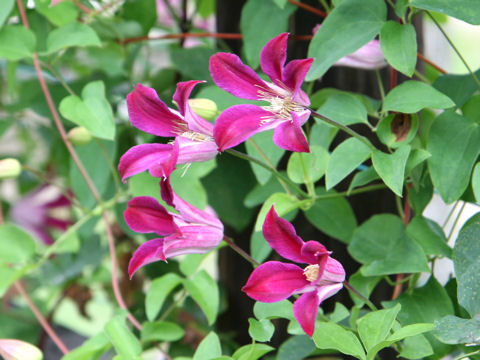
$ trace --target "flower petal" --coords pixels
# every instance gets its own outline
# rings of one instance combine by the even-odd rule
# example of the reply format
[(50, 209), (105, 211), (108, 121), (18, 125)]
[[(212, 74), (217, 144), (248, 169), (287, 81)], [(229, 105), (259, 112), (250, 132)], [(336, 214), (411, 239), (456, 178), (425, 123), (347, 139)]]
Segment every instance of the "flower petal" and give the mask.
[(205, 81), (192, 80), (190, 81), (182, 82), (178, 83), (173, 99), (178, 105), (180, 113), (183, 115), (185, 120), (188, 124), (188, 128), (193, 131), (212, 136), (213, 125), (202, 118), (193, 111), (190, 107), (188, 103), (188, 99), (192, 91), (196, 84), (204, 82)]
[(210, 58), (209, 68), (213, 80), (219, 87), (235, 96), (246, 99), (255, 100), (260, 100), (259, 91), (260, 90), (268, 91), (268, 88), (258, 75), (249, 67), (243, 64), (240, 58), (236, 55), (228, 53), (217, 53)]
[(196, 141), (192, 140), (182, 137), (177, 137), (176, 141), (179, 145), (179, 153), (177, 163), (182, 164), (207, 161), (215, 158), (218, 153), (217, 148), (217, 144), (213, 141)]
[(295, 317), (305, 332), (308, 336), (312, 337), (315, 329), (315, 324), (318, 312), (320, 301), (317, 291), (312, 291), (303, 294), (296, 300), (293, 306), (293, 312)]
[(258, 301), (270, 303), (280, 301), (287, 298), (300, 289), (304, 288), (310, 284), (303, 274), (303, 269), (293, 264), (288, 264), (276, 261), (268, 261), (255, 269), (250, 276), (246, 284), (242, 289), (250, 297)]
[(264, 73), (268, 75), (271, 80), (277, 85), (282, 87), (287, 84), (285, 84), (283, 76), (283, 69), (286, 59), (287, 53), (287, 49), (288, 33), (283, 33), (268, 41), (262, 50), (260, 56), (260, 61), (261, 67)]
[(285, 121), (278, 125), (274, 131), (273, 140), (275, 144), (281, 148), (291, 151), (298, 152), (310, 152), (308, 143), (303, 132), (301, 128), (301, 121), (294, 111), (292, 112), (292, 121)]
[(161, 195), (163, 200), (170, 206), (174, 207), (180, 214), (181, 218), (186, 221), (192, 223), (208, 225), (215, 227), (223, 231), (223, 225), (217, 217), (209, 212), (200, 210), (182, 199), (174, 192), (171, 186), (168, 178), (160, 181), (161, 189)]
[(323, 275), (324, 268), (328, 260), (330, 252), (320, 243), (316, 241), (306, 241), (302, 247), (301, 252), (302, 256), (306, 259), (308, 259), (310, 264), (319, 264), (319, 277)]
[(135, 251), (130, 260), (128, 268), (128, 273), (131, 280), (134, 273), (141, 267), (152, 262), (161, 260), (165, 261), (166, 259), (163, 253), (163, 247), (164, 239), (154, 239), (144, 243)]
[(244, 104), (246, 105), (236, 105), (229, 108), (222, 112), (215, 124), (213, 132), (216, 143), (220, 152), (235, 146), (241, 143), (256, 133), (268, 130), (278, 126), (279, 120), (271, 120), (274, 116), (272, 113), (254, 105)]
[(173, 147), (171, 144), (142, 144), (134, 146), (127, 151), (120, 159), (118, 167), (119, 172), (123, 182), (126, 178), (151, 168), (168, 160), (171, 155)]
[(379, 69), (387, 65), (380, 44), (379, 40), (374, 39), (363, 46), (351, 54), (341, 58), (333, 65), (340, 66), (345, 66), (362, 69)]
[(176, 136), (177, 134), (188, 130), (186, 122), (180, 117), (169, 109), (166, 104), (159, 99), (155, 90), (151, 88), (138, 84), (133, 92), (127, 95), (127, 104), (130, 120), (133, 126), (145, 132), (159, 136), (168, 137)]
[(306, 257), (302, 255), (301, 250), (304, 242), (296, 233), (294, 226), (286, 220), (278, 216), (273, 205), (265, 217), (265, 220), (263, 226), (263, 234), (268, 243), (278, 254), (287, 259), (297, 262), (315, 264), (315, 261), (310, 262), (310, 257)]
[(325, 265), (323, 273), (320, 280), (320, 283), (333, 283), (331, 282), (342, 283), (345, 279), (345, 271), (343, 267), (340, 262), (330, 257), (329, 257)]
[(285, 84), (293, 93), (292, 100), (304, 106), (310, 106), (310, 101), (307, 94), (301, 90), (301, 86), (308, 72), (313, 61), (312, 57), (307, 59), (303, 59), (295, 60), (290, 61), (286, 66), (283, 72), (283, 80)]
[(124, 217), (127, 224), (133, 231), (141, 233), (155, 233), (161, 235), (169, 235), (175, 233), (178, 229), (173, 220), (173, 218), (164, 207), (159, 204), (157, 200), (151, 197), (144, 196), (142, 197), (136, 197), (130, 200), (124, 213)]
[(163, 249), (165, 257), (168, 258), (175, 256), (194, 253), (198, 254), (205, 253), (217, 247), (223, 239), (223, 231), (217, 227), (200, 225), (190, 225), (188, 226), (181, 226), (180, 229), (181, 233), (177, 233), (163, 239), (165, 240)]
[(157, 164), (153, 165), (149, 170), (150, 174), (155, 177), (165, 178), (169, 177), (171, 173), (175, 170), (176, 165), (178, 161), (179, 151), (178, 137), (177, 137), (168, 156), (162, 161)]

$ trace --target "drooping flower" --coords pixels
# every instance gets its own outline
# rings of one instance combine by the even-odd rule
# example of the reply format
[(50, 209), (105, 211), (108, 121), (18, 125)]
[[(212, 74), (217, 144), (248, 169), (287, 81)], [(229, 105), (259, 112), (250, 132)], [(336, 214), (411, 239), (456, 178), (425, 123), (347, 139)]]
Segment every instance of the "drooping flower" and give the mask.
[(36, 238), (40, 239), (43, 243), (49, 245), (54, 242), (53, 238), (50, 233), (51, 230), (56, 230), (65, 231), (73, 222), (70, 218), (69, 208), (72, 206), (70, 200), (55, 187), (51, 185), (45, 184), (36, 188), (24, 196), (12, 205), (10, 211), (10, 215), (13, 222), (17, 224)]
[(133, 146), (121, 157), (118, 167), (122, 180), (141, 172), (147, 170), (155, 177), (168, 177), (174, 169), (176, 164), (181, 164), (211, 160), (217, 155), (217, 146), (213, 138), (213, 125), (193, 112), (188, 103), (188, 98), (195, 85), (201, 82), (193, 80), (178, 83), (173, 99), (178, 106), (179, 111), (168, 108), (166, 104), (159, 99), (154, 89), (139, 85), (127, 97), (127, 104), (130, 120), (133, 126), (145, 132), (162, 137), (175, 137), (174, 144), (144, 144)]
[(136, 197), (130, 200), (124, 213), (125, 221), (132, 230), (141, 233), (155, 233), (163, 237), (147, 241), (136, 250), (130, 261), (128, 271), (130, 278), (141, 267), (149, 263), (180, 255), (194, 253), (205, 253), (218, 246), (223, 238), (223, 225), (211, 208), (200, 210), (182, 199), (173, 191), (168, 179), (162, 179), (161, 184), (161, 197), (170, 206), (174, 207), (179, 213), (168, 212), (155, 198), (145, 196), (141, 197)]
[(220, 53), (213, 55), (210, 59), (210, 72), (213, 80), (219, 87), (235, 96), (246, 99), (264, 101), (271, 105), (259, 106), (247, 104), (233, 106), (223, 111), (215, 123), (214, 136), (220, 151), (236, 146), (258, 132), (274, 129), (273, 139), (276, 145), (284, 149), (299, 152), (309, 152), (309, 147), (301, 127), (308, 119), (310, 115), (309, 105), (310, 101), (307, 94), (300, 88), (313, 61), (311, 58), (291, 61), (285, 65), (288, 33), (283, 33), (269, 41), (262, 50), (260, 57), (260, 62), (263, 72), (268, 75), (272, 82), (266, 82), (259, 77), (254, 70), (244, 64), (238, 56), (228, 53)]
[(345, 277), (345, 272), (341, 264), (336, 260), (330, 257), (330, 253), (323, 245), (316, 241), (310, 241), (304, 242), (296, 233), (295, 229), (291, 223), (279, 217), (272, 206), (266, 217), (263, 227), (263, 235), (271, 247), (279, 254), (289, 260), (299, 263), (310, 264), (303, 269), (297, 265), (275, 261), (269, 261), (261, 265), (254, 270), (242, 290), (255, 300), (269, 303), (283, 300), (295, 294), (301, 294), (293, 306), (294, 315), (306, 334), (311, 337), (314, 331), (319, 306), (323, 300), (335, 294), (342, 288)]

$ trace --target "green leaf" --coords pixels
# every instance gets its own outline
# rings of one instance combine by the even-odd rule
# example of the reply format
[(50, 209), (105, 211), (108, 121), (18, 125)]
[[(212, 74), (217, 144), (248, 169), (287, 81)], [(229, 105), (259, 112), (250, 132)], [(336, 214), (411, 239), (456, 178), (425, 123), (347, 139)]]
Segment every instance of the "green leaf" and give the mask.
[[(443, 74), (437, 78), (433, 84), (434, 87), (449, 97), (454, 101), (457, 106), (462, 106), (471, 96), (475, 92), (478, 87), (474, 80), (470, 74), (463, 75)], [(476, 77), (480, 76), (480, 70), (475, 71)]]
[(0, 30), (3, 26), (3, 25), (8, 18), (14, 6), (15, 0), (4, 0), (0, 2)]
[(209, 360), (213, 359), (222, 355), (220, 341), (217, 334), (215, 332), (211, 331), (201, 342), (198, 346), (193, 356), (193, 360)]
[(4, 297), (3, 296), (13, 283), (23, 275), (23, 271), (18, 271), (10, 267), (6, 264), (5, 265), (0, 263), (0, 297)]
[[(387, 339), (387, 341), (391, 341), (396, 342), (408, 337), (417, 335), (425, 333), (430, 331), (434, 329), (434, 325), (430, 323), (418, 323), (414, 324), (408, 325), (397, 330), (391, 335)], [(395, 305), (398, 306), (399, 304)]]
[(270, 340), (273, 335), (275, 328), (271, 321), (267, 319), (263, 319), (259, 321), (253, 318), (249, 318), (249, 329), (248, 331), (251, 338), (256, 341), (261, 342), (266, 342), (270, 341)]
[(426, 83), (413, 80), (409, 80), (399, 85), (390, 91), (385, 97), (382, 110), (384, 111), (395, 111), (405, 113), (414, 113), (424, 108), (446, 109), (456, 105), (450, 98)]
[(389, 214), (375, 215), (361, 225), (354, 233), (348, 249), (350, 254), (358, 261), (363, 264), (362, 269), (362, 274), (366, 276), (383, 275), (402, 273), (414, 273), (418, 272), (429, 271), (427, 260), (420, 246), (407, 236), (406, 228), (402, 221), (399, 217)]
[(242, 9), (240, 24), (240, 28), (243, 36), (244, 51), (246, 56), (247, 61), (254, 69), (258, 67), (259, 63), (259, 55), (262, 49), (267, 42), (274, 37), (287, 30), (289, 17), (296, 8), (296, 7), (288, 3), (283, 9), (279, 7), (271, 0), (264, 0), (260, 1), (254, 0), (248, 0)]
[(402, 196), (404, 180), (405, 168), (409, 154), (411, 149), (409, 145), (404, 145), (397, 149), (394, 154), (387, 154), (377, 150), (373, 152), (372, 157), (373, 166), (386, 185), (398, 196)]
[(180, 262), (179, 267), (180, 271), (186, 276), (189, 277), (193, 275), (197, 270), (200, 265), (203, 261), (210, 253), (206, 252), (208, 253), (200, 254), (189, 254), (184, 257)]
[(92, 359), (96, 359), (100, 358), (102, 354), (106, 352), (111, 346), (109, 338), (102, 332), (93, 337), (89, 338), (80, 346), (74, 349), (63, 357), (62, 356), (62, 360), (77, 360)]
[[(349, 278), (350, 284), (361, 294), (368, 299), (373, 290), (380, 281), (382, 277), (376, 276), (369, 277), (362, 275), (361, 270), (359, 270)], [(365, 303), (362, 298), (351, 292), (350, 291), (350, 295), (355, 304), (359, 306)]]
[(203, 79), (207, 80), (210, 79), (210, 74), (208, 68), (209, 58), (217, 52), (213, 49), (202, 47), (194, 47), (192, 48), (185, 48), (173, 49), (170, 54), (173, 64), (177, 70), (188, 77), (195, 79)]
[(306, 183), (313, 183), (320, 179), (325, 173), (330, 156), (327, 150), (320, 146), (310, 145), (310, 153), (303, 153), (293, 152), (290, 157), (287, 166), (287, 173), (289, 178), (294, 182), (299, 184)]
[(459, 2), (447, 0), (412, 0), (409, 4), (420, 9), (429, 10), (439, 12), (459, 19), (474, 25), (480, 25), (480, 11), (477, 0), (463, 0)]
[(356, 97), (347, 93), (335, 93), (328, 97), (326, 101), (318, 108), (317, 112), (337, 122), (347, 126), (358, 123), (368, 123), (367, 116), (367, 110), (364, 104)]
[[(267, 183), (263, 185), (257, 184), (253, 190), (248, 193), (244, 200), (244, 205), (251, 208), (264, 203), (265, 201), (271, 194), (281, 192), (284, 190), (282, 186), (276, 177), (271, 177)], [(281, 174), (285, 175), (282, 171)]]
[(356, 0), (344, 0), (340, 5), (335, 7), (328, 17), (323, 21), (322, 25), (313, 38), (309, 47), (308, 56), (315, 58), (307, 77), (307, 81), (315, 80), (322, 76), (328, 69), (333, 64), (342, 57), (352, 53), (371, 40), (378, 34), (386, 19), (386, 7), (384, 2), (379, 0), (364, 0), (360, 2)]
[(475, 165), (472, 175), (472, 181), (471, 179), (473, 193), (477, 202), (480, 202), (480, 162)]
[(257, 262), (261, 263), (269, 256), (273, 249), (270, 246), (263, 236), (262, 231), (254, 231), (251, 236), (250, 241), (250, 247), (251, 255)]
[(403, 348), (399, 354), (399, 357), (410, 359), (420, 359), (434, 354), (432, 347), (424, 335), (416, 335), (416, 336), (412, 336), (405, 339)]
[(425, 254), (428, 255), (443, 256), (451, 258), (452, 254), (452, 249), (447, 244), (447, 240), (442, 228), (435, 222), (420, 215), (418, 215), (412, 219), (408, 225), (407, 230), (408, 236), (417, 242), (422, 248)]
[[(264, 161), (263, 156), (266, 156), (271, 164), (276, 167), (286, 151), (275, 145), (272, 140), (272, 136), (271, 132), (260, 132), (245, 142), (247, 153), (251, 156)], [(255, 176), (259, 184), (265, 185), (272, 176), (272, 172), (250, 161), (250, 165)]]
[(476, 319), (464, 319), (452, 315), (448, 315), (438, 320), (435, 321), (435, 327), (434, 336), (442, 342), (446, 344), (478, 344), (480, 336), (480, 320)]
[[(275, 210), (279, 216), (284, 217), (291, 212), (295, 210), (294, 215), (296, 215), (296, 211), (298, 207), (298, 200), (296, 197), (283, 193), (275, 193), (270, 196), (264, 203), (258, 214), (254, 229), (254, 231), (261, 231), (266, 215), (273, 205), (275, 205)], [(291, 219), (287, 217), (287, 220), (291, 220)]]
[(104, 330), (106, 334), (112, 343), (118, 355), (119, 355), (127, 359), (137, 359), (140, 354), (142, 350), (141, 344), (132, 332), (130, 331), (125, 322), (125, 316), (117, 316), (113, 318), (105, 325)]
[(429, 158), (431, 157), (431, 155), (428, 151), (421, 149), (413, 149), (410, 153), (409, 157), (408, 158), (405, 170), (405, 175), (408, 176), (412, 171), (414, 169), (419, 165)]
[(335, 148), (331, 155), (326, 172), (326, 188), (327, 190), (332, 188), (357, 168), (361, 164), (369, 158), (371, 153), (371, 149), (359, 140), (355, 138), (349, 138)]
[(374, 169), (373, 167), (370, 167), (365, 170), (360, 171), (355, 174), (351, 182), (347, 191), (347, 195), (350, 195), (353, 190), (358, 187), (368, 184), (373, 181), (377, 179), (379, 179), (379, 177), (377, 173)]
[(409, 143), (415, 138), (419, 125), (418, 117), (414, 114), (413, 115), (400, 113), (401, 114), (392, 114), (381, 120), (377, 127), (376, 133), (379, 139), (386, 145), (391, 148), (396, 148)]
[(254, 314), (256, 318), (260, 320), (265, 319), (283, 318), (292, 320), (294, 319), (293, 312), (293, 306), (291, 302), (287, 300), (283, 300), (275, 303), (270, 303), (256, 302), (253, 309)]
[(380, 42), (383, 53), (386, 59), (394, 68), (407, 76), (411, 77), (413, 74), (415, 69), (417, 57), (417, 49), (416, 32), (414, 26), (411, 24), (401, 24), (395, 21), (390, 20), (384, 24), (380, 32)]
[(16, 225), (10, 224), (2, 224), (0, 227), (0, 262), (11, 263), (11, 264), (24, 263), (30, 259), (35, 252), (36, 244), (30, 235)]
[(337, 302), (335, 305), (334, 311), (330, 314), (329, 315), (330, 321), (336, 323), (337, 323), (349, 317), (350, 315), (350, 311), (341, 303)]
[(51, 0), (35, 0), (35, 10), (37, 11), (47, 18), (49, 22), (50, 22), (56, 26), (61, 26), (76, 21), (79, 13), (79, 8), (75, 4), (71, 2), (65, 1), (58, 3), (54, 6), (51, 6)]
[(19, 60), (25, 58), (31, 58), (35, 49), (36, 41), (35, 34), (30, 30), (18, 25), (16, 26), (9, 25), (3, 28), (0, 32), (0, 58), (2, 58), (13, 61)]
[(480, 123), (480, 95), (473, 95), (462, 107), (462, 112), (465, 117), (476, 122), (476, 123)]
[[(155, 0), (134, 0), (136, 1), (128, 0), (123, 5), (123, 17), (126, 19), (133, 20), (139, 23), (142, 27), (144, 34), (148, 34), (149, 30), (154, 26), (157, 19), (157, 11), (156, 4)], [(164, 16), (170, 16), (169, 14)]]
[(269, 352), (275, 349), (265, 344), (252, 344), (243, 346), (236, 350), (232, 356), (236, 360), (254, 360), (258, 359)]
[(219, 305), (219, 292), (217, 284), (205, 270), (201, 270), (190, 279), (184, 280), (184, 285), (186, 289), (205, 314), (209, 325), (214, 323), (218, 313)]
[(276, 360), (302, 360), (308, 357), (309, 354), (315, 349), (315, 345), (311, 338), (305, 335), (297, 335), (289, 338), (279, 347)]
[(51, 31), (47, 38), (47, 54), (53, 53), (65, 48), (73, 47), (101, 46), (100, 40), (94, 30), (87, 25), (77, 22), (71, 22)]
[(142, 341), (164, 341), (171, 342), (179, 340), (184, 336), (185, 332), (180, 326), (175, 323), (163, 321), (159, 321), (157, 322), (147, 322), (142, 324), (141, 337)]
[(75, 123), (88, 129), (94, 136), (108, 140), (113, 140), (115, 136), (115, 127), (112, 109), (108, 101), (105, 96), (105, 87), (102, 81), (95, 81), (87, 84), (82, 91), (82, 98), (72, 95), (66, 97), (60, 102), (59, 110), (64, 117)]
[(458, 199), (466, 189), (469, 183), (471, 172), (477, 157), (480, 153), (480, 148), (478, 144), (480, 141), (480, 128), (478, 124), (452, 111), (446, 111), (438, 116), (431, 127), (427, 141), (427, 149), (432, 155), (428, 160), (429, 169), (432, 181), (436, 189), (446, 203), (450, 203)]
[(361, 318), (357, 322), (357, 327), (359, 335), (368, 353), (376, 345), (386, 339), (389, 334), (397, 315), (401, 308), (401, 307), (398, 303), (394, 308), (387, 309), (371, 312)]
[(317, 347), (321, 349), (332, 349), (340, 351), (341, 353), (354, 356), (360, 359), (366, 359), (365, 353), (361, 344), (356, 335), (352, 332), (345, 329), (338, 325), (333, 323), (322, 322), (317, 324), (313, 338), (314, 341)]
[[(328, 235), (340, 240), (345, 243), (349, 243), (352, 236), (353, 232), (357, 226), (357, 222), (353, 211), (348, 201), (343, 197), (335, 197), (328, 199), (317, 199), (312, 207), (304, 213), (305, 214), (310, 223), (320, 230)], [(327, 196), (330, 194), (334, 195), (335, 191), (326, 192), (323, 188), (319, 187), (315, 189), (318, 196)]]
[(152, 282), (147, 292), (145, 300), (145, 309), (147, 317), (151, 322), (156, 318), (162, 307), (165, 300), (172, 290), (179, 285), (182, 281), (181, 277), (174, 273), (169, 273), (152, 281)]
[(455, 273), (457, 280), (458, 287), (457, 294), (459, 304), (463, 306), (469, 313), (473, 317), (480, 313), (480, 279), (478, 275), (480, 268), (480, 243), (478, 240), (478, 236), (480, 229), (480, 220), (477, 214), (467, 222), (461, 230), (455, 243), (453, 254)]

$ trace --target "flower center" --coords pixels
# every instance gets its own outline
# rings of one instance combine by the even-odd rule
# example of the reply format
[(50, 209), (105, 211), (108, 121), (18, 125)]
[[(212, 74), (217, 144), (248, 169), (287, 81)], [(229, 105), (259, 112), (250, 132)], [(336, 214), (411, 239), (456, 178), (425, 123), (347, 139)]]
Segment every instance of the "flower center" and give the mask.
[(317, 264), (313, 265), (310, 265), (305, 268), (303, 272), (303, 273), (308, 281), (312, 282), (317, 280), (319, 275), (319, 265)]
[(208, 135), (192, 131), (185, 131), (178, 135), (187, 138), (194, 141), (201, 142), (212, 142), (214, 141), (213, 137), (212, 137)]

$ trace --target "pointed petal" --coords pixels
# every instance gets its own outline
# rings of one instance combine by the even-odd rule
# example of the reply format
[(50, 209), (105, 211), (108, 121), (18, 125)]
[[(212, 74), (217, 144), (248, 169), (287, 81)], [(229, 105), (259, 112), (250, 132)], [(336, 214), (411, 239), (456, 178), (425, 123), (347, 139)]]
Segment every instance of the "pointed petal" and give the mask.
[(163, 247), (164, 239), (154, 239), (144, 243), (135, 251), (130, 260), (128, 268), (128, 272), (130, 279), (131, 279), (136, 271), (141, 267), (152, 262), (161, 260), (165, 261), (166, 259), (163, 253)]
[(186, 254), (196, 253), (197, 254), (205, 253), (217, 247), (223, 239), (223, 231), (213, 226), (193, 225), (179, 227), (181, 232), (182, 233), (177, 233), (170, 236), (166, 237), (163, 249), (166, 258)]
[(133, 231), (141, 233), (155, 233), (161, 235), (169, 235), (176, 232), (177, 228), (172, 217), (163, 206), (160, 205), (157, 200), (151, 197), (144, 196), (142, 197), (136, 197), (130, 200), (127, 205), (127, 208), (124, 213), (124, 217), (127, 224)]
[(213, 125), (202, 118), (193, 111), (190, 107), (188, 103), (188, 99), (192, 91), (196, 84), (204, 82), (205, 81), (190, 80), (192, 81), (181, 82), (177, 84), (176, 92), (173, 96), (173, 99), (178, 105), (180, 113), (183, 115), (185, 120), (188, 124), (188, 128), (193, 131), (212, 136)]
[(304, 242), (296, 233), (294, 226), (286, 220), (278, 216), (273, 205), (265, 217), (265, 220), (263, 226), (263, 234), (268, 243), (278, 254), (287, 259), (297, 262), (314, 264), (316, 262), (310, 262), (310, 258), (302, 256), (301, 251)]
[(255, 100), (259, 100), (259, 90), (268, 91), (268, 88), (258, 75), (249, 67), (243, 64), (240, 58), (236, 55), (228, 53), (217, 53), (210, 58), (209, 68), (213, 80), (219, 87), (235, 96), (246, 99)]
[(305, 242), (301, 249), (301, 253), (304, 258), (309, 260), (308, 263), (311, 264), (319, 264), (319, 277), (321, 277), (330, 253), (328, 251), (323, 245), (316, 241), (312, 241)]
[(171, 155), (173, 147), (171, 144), (140, 144), (142, 145), (137, 145), (129, 149), (120, 159), (118, 167), (119, 172), (123, 182), (127, 178), (138, 173), (142, 172), (166, 161)]
[(284, 86), (283, 72), (283, 68), (286, 60), (287, 53), (287, 49), (288, 33), (283, 33), (267, 42), (260, 55), (260, 61), (261, 67), (264, 73), (268, 75), (271, 80), (278, 86)]
[(331, 284), (320, 286), (317, 291), (317, 293), (319, 300), (320, 304), (326, 299), (332, 296), (342, 289), (343, 285), (342, 283), (338, 283), (334, 284)]
[(258, 106), (245, 104), (246, 105), (236, 105), (224, 110), (215, 123), (213, 133), (220, 152), (235, 146), (241, 143), (258, 132), (269, 130), (278, 125), (279, 120), (272, 120), (274, 116), (271, 112), (264, 110)]
[(292, 91), (293, 95), (293, 101), (295, 101), (302, 105), (306, 106), (310, 106), (310, 101), (306, 93), (301, 90), (301, 86), (308, 72), (313, 61), (312, 57), (307, 59), (295, 60), (290, 61), (286, 66), (283, 72), (283, 80), (286, 86)]
[(293, 306), (293, 312), (295, 317), (305, 332), (308, 336), (312, 337), (315, 329), (315, 324), (318, 312), (320, 301), (316, 291), (312, 291), (303, 294), (296, 300)]
[(170, 152), (166, 158), (162, 161), (152, 166), (149, 170), (150, 174), (155, 177), (168, 178), (175, 168), (178, 162), (179, 150), (178, 137), (177, 137), (172, 147)]
[(192, 223), (209, 225), (215, 227), (219, 229), (223, 232), (223, 225), (217, 217), (206, 211), (203, 211), (197, 208), (180, 198), (173, 190), (171, 186), (168, 178), (160, 181), (161, 189), (161, 195), (163, 200), (170, 206), (174, 207), (180, 214), (181, 218), (186, 221)]
[(329, 257), (325, 265), (323, 273), (321, 277), (320, 283), (327, 282), (331, 283), (332, 282), (342, 283), (345, 279), (345, 271), (343, 267), (340, 262), (330, 257)]
[(250, 276), (246, 285), (241, 289), (250, 297), (258, 301), (265, 302), (275, 302), (286, 299), (300, 289), (304, 288), (310, 284), (303, 274), (303, 269), (293, 264), (288, 264), (276, 261), (268, 261), (255, 269)]
[(179, 132), (183, 132), (187, 130), (187, 125), (185, 121), (169, 109), (166, 104), (159, 99), (155, 90), (138, 84), (133, 92), (127, 95), (127, 104), (130, 120), (133, 126), (145, 132), (159, 136), (168, 137), (176, 136)]
[(295, 112), (292, 112), (292, 121), (285, 121), (280, 124), (276, 128), (274, 132), (273, 139), (274, 143), (281, 148), (291, 151), (298, 152), (310, 152), (308, 143), (303, 132), (301, 128), (301, 123), (300, 119)]
[(177, 137), (176, 141), (179, 145), (179, 152), (178, 159), (177, 163), (182, 164), (207, 161), (215, 158), (218, 153), (217, 148), (217, 144), (213, 141), (195, 141), (182, 137)]

